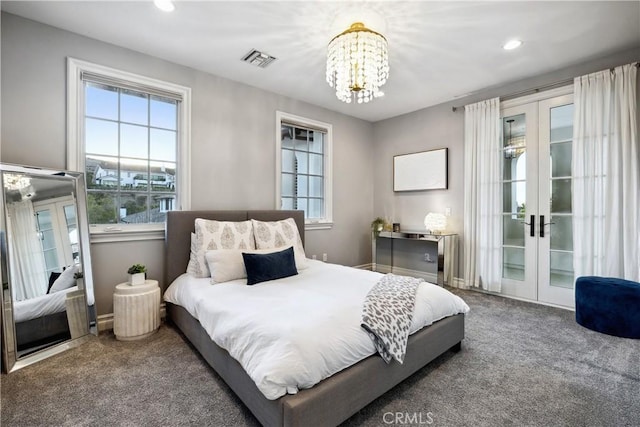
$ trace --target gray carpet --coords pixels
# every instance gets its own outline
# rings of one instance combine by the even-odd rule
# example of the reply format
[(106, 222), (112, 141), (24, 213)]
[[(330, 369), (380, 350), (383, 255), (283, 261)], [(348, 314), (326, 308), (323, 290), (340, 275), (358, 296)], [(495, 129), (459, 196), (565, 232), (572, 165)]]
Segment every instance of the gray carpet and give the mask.
[[(445, 354), (349, 419), (345, 426), (423, 425), (448, 426), (640, 426), (640, 341), (609, 336), (588, 330), (576, 324), (572, 312), (466, 291), (454, 290), (465, 299), (472, 309), (466, 320), (466, 335), (461, 352)], [(134, 342), (119, 342), (108, 332), (79, 347), (1, 378), (1, 423), (2, 427), (55, 425), (80, 426), (155, 426), (161, 425), (226, 426), (258, 425), (257, 421), (176, 330), (163, 324), (158, 332), (146, 340)]]

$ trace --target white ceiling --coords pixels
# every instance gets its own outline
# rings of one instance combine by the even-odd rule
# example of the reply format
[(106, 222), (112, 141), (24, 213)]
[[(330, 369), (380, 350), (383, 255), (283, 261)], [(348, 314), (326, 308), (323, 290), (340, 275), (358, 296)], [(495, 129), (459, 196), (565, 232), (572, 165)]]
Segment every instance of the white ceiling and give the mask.
[[(329, 2), (325, 1), (178, 1), (174, 12), (166, 13), (157, 9), (151, 1), (120, 2), (116, 1), (60, 2), (3, 1), (1, 7), (4, 11), (280, 94), (370, 121), (377, 121), (448, 101), (490, 87), (534, 76), (616, 52), (640, 46), (640, 1), (587, 1), (523, 2), (391, 1), (374, 2), (360, 1)], [(341, 103), (325, 81), (326, 46), (330, 39), (357, 20), (386, 36), (389, 47), (390, 77), (383, 89), (385, 96), (363, 105)], [(267, 69), (257, 68), (239, 60), (253, 47), (278, 58)], [(515, 51), (505, 51), (500, 46), (511, 37), (523, 40), (523, 46)]]

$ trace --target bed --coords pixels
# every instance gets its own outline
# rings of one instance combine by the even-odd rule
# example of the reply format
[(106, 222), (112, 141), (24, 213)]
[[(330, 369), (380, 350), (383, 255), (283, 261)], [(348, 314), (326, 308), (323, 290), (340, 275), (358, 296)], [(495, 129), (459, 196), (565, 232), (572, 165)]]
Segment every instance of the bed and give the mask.
[[(17, 350), (21, 351), (67, 340), (73, 338), (69, 324), (67, 300), (78, 293), (78, 286), (73, 286), (61, 291), (40, 296), (21, 301), (14, 302), (13, 306), (17, 346)], [(91, 321), (95, 322), (95, 310), (93, 292), (88, 292), (89, 304), (88, 308)]]
[[(370, 356), (306, 389), (299, 390), (296, 394), (287, 394), (274, 400), (267, 399), (239, 362), (213, 341), (198, 319), (192, 316), (187, 308), (167, 302), (167, 318), (175, 325), (201, 354), (207, 362), (224, 380), (264, 426), (290, 426), (337, 425), (440, 355), (450, 350), (457, 351), (461, 349), (461, 342), (464, 337), (464, 313), (444, 318), (410, 336), (404, 364), (393, 363), (388, 365), (377, 355)], [(165, 243), (165, 283), (170, 284), (183, 275), (189, 262), (191, 239), (195, 218), (214, 219), (220, 221), (244, 221), (248, 219), (263, 221), (276, 221), (288, 218), (294, 218), (301, 238), (304, 243), (304, 219), (302, 211), (284, 211), (256, 210), (252, 211), (189, 211), (168, 213)]]

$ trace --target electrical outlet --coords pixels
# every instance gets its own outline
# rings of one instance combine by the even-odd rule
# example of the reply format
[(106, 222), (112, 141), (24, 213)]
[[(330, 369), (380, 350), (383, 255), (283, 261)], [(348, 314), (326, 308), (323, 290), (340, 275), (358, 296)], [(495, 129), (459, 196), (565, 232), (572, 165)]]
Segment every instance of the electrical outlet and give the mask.
[(323, 253), (322, 257), (322, 261), (326, 262), (328, 258), (327, 257), (327, 253)]
[(450, 215), (451, 217), (451, 207), (446, 207), (445, 210), (445, 216), (449, 217)]
[(312, 256), (313, 261), (314, 260), (318, 259), (317, 258), (317, 257), (314, 253)]

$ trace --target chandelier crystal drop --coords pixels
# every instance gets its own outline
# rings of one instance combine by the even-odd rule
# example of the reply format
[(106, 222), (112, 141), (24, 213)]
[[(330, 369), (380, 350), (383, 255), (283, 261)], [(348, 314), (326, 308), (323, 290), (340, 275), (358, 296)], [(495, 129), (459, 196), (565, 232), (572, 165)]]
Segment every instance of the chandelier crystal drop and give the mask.
[(387, 42), (382, 35), (365, 27), (363, 23), (356, 22), (351, 27), (331, 40), (328, 46), (326, 75), (326, 79), (330, 86), (335, 88), (337, 98), (346, 103), (350, 103), (354, 100), (359, 103), (366, 103), (375, 98), (383, 95), (379, 88), (386, 83), (389, 73)]

